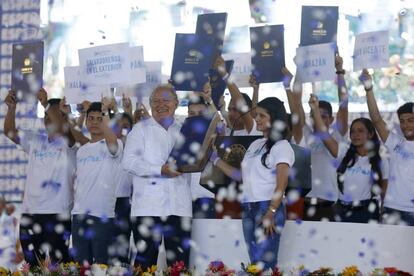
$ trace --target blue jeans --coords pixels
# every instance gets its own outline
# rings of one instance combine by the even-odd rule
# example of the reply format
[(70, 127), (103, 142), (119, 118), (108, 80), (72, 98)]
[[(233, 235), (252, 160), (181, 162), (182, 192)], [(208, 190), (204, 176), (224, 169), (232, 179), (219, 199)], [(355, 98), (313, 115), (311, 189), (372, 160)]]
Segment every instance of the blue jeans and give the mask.
[[(281, 229), (284, 227), (286, 218), (286, 210), (285, 206), (282, 202), (274, 216), (275, 220), (276, 233), (269, 236), (265, 236), (261, 220), (268, 210), (270, 201), (261, 201), (263, 202), (243, 203), (242, 205), (243, 211), (242, 220), (243, 232), (251, 263), (263, 262), (266, 269), (273, 268), (277, 265), (279, 244), (280, 243)], [(257, 229), (261, 229), (263, 234), (258, 237), (256, 235)]]
[(72, 237), (73, 247), (71, 252), (74, 258), (74, 260), (82, 264), (86, 261), (90, 264), (94, 263), (103, 264), (110, 264), (110, 258), (108, 252), (109, 247), (112, 243), (114, 223), (113, 219), (104, 219), (88, 215), (73, 215), (72, 220)]

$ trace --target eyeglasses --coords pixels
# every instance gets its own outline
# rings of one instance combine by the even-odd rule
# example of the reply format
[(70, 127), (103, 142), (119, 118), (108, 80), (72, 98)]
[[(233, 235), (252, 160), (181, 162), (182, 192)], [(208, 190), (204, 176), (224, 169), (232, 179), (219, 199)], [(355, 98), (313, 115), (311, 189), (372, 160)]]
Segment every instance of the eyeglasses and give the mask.
[(103, 118), (102, 116), (97, 116), (89, 115), (87, 118), (88, 121), (92, 122), (96, 121), (97, 122), (102, 122)]

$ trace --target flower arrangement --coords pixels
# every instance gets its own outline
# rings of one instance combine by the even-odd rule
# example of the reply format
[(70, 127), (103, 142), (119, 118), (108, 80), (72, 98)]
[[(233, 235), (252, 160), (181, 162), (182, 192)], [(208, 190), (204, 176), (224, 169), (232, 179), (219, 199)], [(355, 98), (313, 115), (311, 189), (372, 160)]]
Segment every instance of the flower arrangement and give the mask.
[(192, 270), (185, 266), (185, 263), (181, 261), (175, 263), (164, 271), (160, 271), (156, 265), (151, 266), (144, 271), (141, 266), (132, 267), (110, 266), (102, 264), (95, 264), (91, 266), (82, 266), (75, 262), (61, 263), (54, 264), (47, 260), (42, 262), (40, 266), (31, 266), (25, 262), (17, 271), (12, 272), (5, 268), (0, 266), (0, 276), (41, 276), (45, 275), (52, 276), (77, 276), (92, 275), (135, 276), (190, 276), (195, 275), (218, 276), (263, 276), (267, 275), (276, 276), (358, 276), (366, 275), (373, 276), (413, 276), (411, 273), (400, 270), (394, 267), (377, 268), (368, 274), (364, 274), (355, 266), (346, 267), (339, 273), (335, 273), (333, 269), (328, 267), (323, 267), (313, 271), (309, 271), (302, 265), (286, 272), (282, 272), (277, 268), (265, 271), (259, 266), (255, 264), (251, 264), (247, 265), (241, 264), (241, 270), (237, 271), (229, 268), (221, 261), (212, 261), (202, 275), (194, 269)]
[(232, 270), (228, 269), (222, 261), (214, 261), (210, 263), (206, 271), (205, 275), (208, 276), (231, 276), (235, 275), (235, 270)]
[(412, 276), (412, 274), (408, 272), (402, 271), (394, 267), (386, 267), (382, 269), (378, 268), (373, 271), (370, 275), (373, 276)]

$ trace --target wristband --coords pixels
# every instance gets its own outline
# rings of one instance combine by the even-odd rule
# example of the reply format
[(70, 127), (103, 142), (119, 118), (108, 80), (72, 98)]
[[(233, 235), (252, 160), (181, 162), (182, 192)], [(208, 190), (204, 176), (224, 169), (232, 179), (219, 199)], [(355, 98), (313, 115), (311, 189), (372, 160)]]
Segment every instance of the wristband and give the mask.
[(344, 75), (345, 74), (345, 70), (343, 69), (341, 70), (337, 70), (336, 73), (337, 75), (340, 74)]
[(277, 212), (277, 208), (272, 208), (274, 207), (269, 206), (268, 210), (275, 214)]

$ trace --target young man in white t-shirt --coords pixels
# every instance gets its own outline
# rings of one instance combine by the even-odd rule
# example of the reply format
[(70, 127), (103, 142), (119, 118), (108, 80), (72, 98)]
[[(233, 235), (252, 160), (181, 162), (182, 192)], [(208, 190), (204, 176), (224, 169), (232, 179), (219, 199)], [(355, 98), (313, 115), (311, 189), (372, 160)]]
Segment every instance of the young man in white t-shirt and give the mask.
[(397, 112), (401, 130), (403, 135), (390, 132), (380, 113), (374, 96), (372, 78), (365, 68), (360, 77), (360, 79), (364, 86), (366, 93), (368, 107), (371, 119), (381, 139), (387, 148), (390, 160), (389, 165), (390, 169), (387, 189), (384, 201), (383, 222), (389, 224), (404, 224), (414, 226), (414, 165), (414, 103), (410, 102), (406, 103), (398, 108)]
[[(304, 220), (309, 220), (318, 221), (322, 219), (333, 220), (335, 215), (333, 206), (338, 198), (339, 191), (337, 185), (335, 156), (331, 155), (323, 143), (324, 137), (316, 131), (313, 125), (309, 126), (305, 124), (304, 115), (303, 108), (301, 100), (297, 100), (292, 103), (300, 105), (295, 109), (299, 116), (299, 123), (303, 125), (295, 130), (295, 142), (302, 146), (311, 150), (312, 173), (312, 189), (306, 196), (305, 201)], [(337, 141), (341, 141), (346, 134), (348, 129), (348, 104), (347, 89), (345, 85), (343, 63), (341, 56), (337, 55), (335, 59), (335, 64), (337, 77), (338, 97), (340, 102), (338, 111), (336, 117), (336, 122), (333, 126), (334, 119), (331, 103), (324, 101), (319, 101), (319, 107), (324, 124), (331, 134)], [(299, 79), (297, 85), (294, 85), (294, 92), (301, 94), (301, 85)]]
[(109, 125), (110, 121), (108, 112), (109, 100), (103, 98), (102, 103), (98, 102), (91, 103), (86, 115), (86, 125), (91, 137), (90, 141), (79, 148), (76, 157), (76, 174), (74, 200), (74, 206), (72, 212), (72, 231), (73, 253), (74, 259), (80, 263), (93, 263), (108, 264), (110, 261), (108, 250), (112, 242), (113, 232), (113, 221), (115, 214), (116, 191), (117, 185), (117, 178), (123, 150), (123, 144), (117, 137)]
[(59, 107), (60, 99), (53, 99), (47, 100), (47, 92), (42, 88), (38, 94), (38, 99), (45, 109), (44, 121), (47, 134), (43, 134), (32, 130), (17, 130), (15, 122), (16, 102), (16, 92), (10, 91), (5, 100), (8, 109), (4, 124), (4, 133), (15, 143), (20, 145), (24, 152), (28, 153), (29, 159), (27, 169), (27, 175), (22, 208), (22, 217), (20, 221), (20, 238), (26, 262), (32, 265), (38, 265), (37, 259), (43, 260), (48, 254), (53, 262), (60, 261), (65, 262), (69, 260), (68, 245), (71, 225), (70, 218), (70, 212), (73, 202), (73, 181), (75, 166), (74, 167), (76, 150), (73, 137), (65, 129), (66, 120)]

